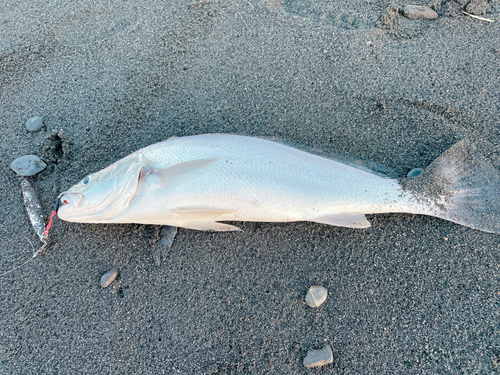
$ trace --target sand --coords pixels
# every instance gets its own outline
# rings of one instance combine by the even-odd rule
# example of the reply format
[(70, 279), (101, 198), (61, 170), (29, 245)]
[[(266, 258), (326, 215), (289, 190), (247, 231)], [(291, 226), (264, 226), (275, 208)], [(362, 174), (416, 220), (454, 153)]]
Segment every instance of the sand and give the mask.
[[(140, 1), (59, 0), (22, 2), (7, 0), (0, 5), (0, 107), (2, 174), (0, 181), (1, 232), (0, 273), (15, 267), (33, 254), (29, 241), (39, 246), (23, 205), (19, 178), (8, 168), (12, 160), (26, 154), (38, 154), (49, 166), (31, 179), (48, 218), (57, 194), (83, 178), (138, 149), (173, 136), (220, 132), (276, 138), (327, 155), (349, 155), (389, 166), (402, 176), (414, 167), (425, 167), (460, 139), (472, 139), (487, 160), (500, 169), (500, 22), (498, 1), (489, 2), (488, 23), (463, 15), (464, 6), (450, 0), (433, 4), (440, 17), (435, 21), (407, 20), (385, 1), (272, 0), (264, 1)], [(139, 225), (93, 225), (54, 221), (49, 248), (22, 268), (0, 278), (0, 374), (290, 374), (447, 373), (488, 374), (500, 372), (500, 235), (483, 233), (435, 218), (407, 214), (369, 215), (372, 226), (364, 231), (310, 223), (241, 223), (241, 233), (204, 233), (180, 228), (168, 258), (158, 267), (153, 258), (158, 227)], [(308, 350), (331, 345), (335, 363), (313, 371), (302, 367)], [(311, 284), (329, 288), (327, 303), (314, 310), (301, 302)], [(39, 133), (28, 133), (24, 123), (32, 116), (42, 116), (45, 125)], [(118, 280), (103, 290), (98, 282), (102, 275), (114, 267), (119, 271)], [(418, 0), (415, 5), (433, 5)]]

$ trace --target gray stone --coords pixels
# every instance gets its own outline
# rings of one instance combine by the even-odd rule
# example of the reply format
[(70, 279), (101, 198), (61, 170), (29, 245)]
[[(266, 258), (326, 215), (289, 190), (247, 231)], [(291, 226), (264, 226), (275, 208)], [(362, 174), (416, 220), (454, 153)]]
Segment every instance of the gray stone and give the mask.
[(414, 168), (408, 172), (407, 177), (416, 177), (422, 173), (423, 171), (423, 169), (421, 168)]
[(11, 163), (11, 167), (18, 175), (23, 176), (31, 176), (35, 174), (40, 172), (45, 169), (47, 165), (36, 155), (26, 155), (16, 159)]
[(438, 14), (428, 6), (410, 5), (406, 5), (403, 9), (403, 15), (408, 18), (413, 19), (423, 19), (432, 20), (437, 18)]
[(326, 300), (328, 294), (327, 289), (321, 286), (311, 286), (307, 292), (305, 300), (307, 304), (311, 307), (318, 307), (323, 304)]
[(116, 278), (118, 274), (118, 273), (116, 270), (112, 269), (101, 277), (100, 284), (102, 288), (105, 288), (109, 286)]
[(487, 12), (488, 6), (487, 2), (484, 0), (473, 0), (467, 5), (466, 10), (467, 12), (474, 15), (481, 15)]
[(42, 118), (40, 117), (31, 117), (26, 123), (26, 129), (32, 132), (36, 132), (40, 130), (42, 126)]
[(329, 345), (327, 345), (323, 348), (318, 350), (309, 350), (306, 356), (303, 361), (304, 366), (308, 368), (314, 367), (318, 367), (333, 363), (333, 354), (331, 349)]

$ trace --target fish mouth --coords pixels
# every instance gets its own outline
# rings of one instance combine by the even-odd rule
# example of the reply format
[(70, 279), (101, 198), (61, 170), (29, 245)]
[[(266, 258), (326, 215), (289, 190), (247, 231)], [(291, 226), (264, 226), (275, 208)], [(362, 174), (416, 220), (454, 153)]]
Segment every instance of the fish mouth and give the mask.
[(81, 207), (80, 206), (84, 197), (84, 194), (80, 193), (63, 193), (60, 198), (60, 202), (73, 208)]
[(60, 219), (68, 221), (73, 221), (78, 220), (78, 216), (80, 216), (80, 212), (82, 204), (85, 197), (83, 193), (71, 193), (65, 192), (60, 195), (59, 199), (60, 205), (57, 211), (57, 214)]
[(101, 214), (109, 205), (109, 199), (113, 192), (111, 190), (98, 205), (89, 207), (85, 205), (85, 200), (84, 202), (85, 195), (82, 193), (63, 193), (60, 198), (60, 202), (62, 203), (57, 212), (59, 218), (66, 221), (79, 222), (94, 221), (91, 219), (102, 215)]

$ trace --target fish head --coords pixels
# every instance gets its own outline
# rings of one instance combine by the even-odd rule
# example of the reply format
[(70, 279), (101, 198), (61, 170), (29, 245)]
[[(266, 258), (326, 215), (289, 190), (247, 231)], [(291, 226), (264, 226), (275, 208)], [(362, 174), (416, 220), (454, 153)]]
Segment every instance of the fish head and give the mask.
[(99, 171), (87, 176), (60, 196), (60, 201), (62, 205), (58, 210), (58, 216), (63, 220), (75, 222), (98, 223), (113, 222), (113, 219), (120, 215), (127, 209), (134, 198), (139, 188), (141, 177), (144, 173), (145, 162), (133, 154)]

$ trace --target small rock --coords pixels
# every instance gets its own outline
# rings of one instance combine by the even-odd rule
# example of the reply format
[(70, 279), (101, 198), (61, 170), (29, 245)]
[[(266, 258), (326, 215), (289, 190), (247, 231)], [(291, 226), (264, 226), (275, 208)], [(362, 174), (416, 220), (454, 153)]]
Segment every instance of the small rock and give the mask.
[(327, 293), (327, 289), (321, 286), (311, 286), (307, 292), (305, 300), (307, 304), (311, 307), (318, 307), (324, 303), (326, 301), (328, 292)]
[(437, 18), (438, 14), (428, 6), (410, 5), (406, 5), (403, 9), (403, 15), (408, 18), (413, 19), (423, 19), (432, 20)]
[(484, 0), (473, 0), (467, 5), (466, 10), (467, 12), (474, 15), (480, 15), (485, 14), (488, 8), (488, 3)]
[(18, 175), (23, 176), (31, 176), (35, 174), (40, 172), (45, 169), (47, 165), (36, 155), (26, 155), (16, 159), (11, 163), (11, 167)]
[(42, 118), (40, 117), (32, 117), (26, 122), (26, 126), (27, 130), (32, 132), (36, 132), (40, 130), (42, 126)]
[(318, 350), (309, 350), (306, 356), (303, 361), (304, 366), (308, 368), (314, 367), (318, 367), (333, 363), (333, 354), (331, 349), (329, 345), (327, 345), (323, 348)]
[(414, 168), (408, 172), (407, 177), (416, 177), (422, 173), (423, 171), (423, 169), (421, 168)]
[(112, 269), (101, 277), (100, 283), (102, 288), (105, 288), (109, 286), (116, 278), (118, 274), (118, 273), (116, 270)]

